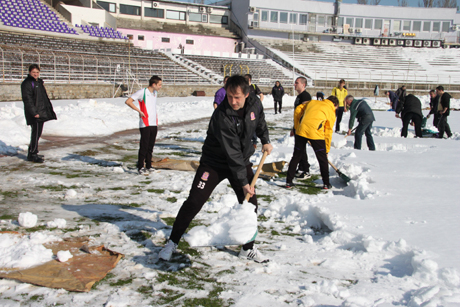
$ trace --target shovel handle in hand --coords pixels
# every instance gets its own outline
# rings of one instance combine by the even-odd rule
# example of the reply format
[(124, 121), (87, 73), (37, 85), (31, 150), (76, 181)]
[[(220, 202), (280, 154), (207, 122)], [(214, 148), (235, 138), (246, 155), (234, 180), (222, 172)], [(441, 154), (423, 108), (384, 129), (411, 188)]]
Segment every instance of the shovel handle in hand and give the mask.
[[(256, 172), (250, 185), (252, 189), (254, 187), (256, 182), (258, 178), (264, 163), (265, 159), (269, 152), (265, 151), (257, 168)], [(248, 192), (245, 197), (245, 201), (248, 201), (251, 196)]]

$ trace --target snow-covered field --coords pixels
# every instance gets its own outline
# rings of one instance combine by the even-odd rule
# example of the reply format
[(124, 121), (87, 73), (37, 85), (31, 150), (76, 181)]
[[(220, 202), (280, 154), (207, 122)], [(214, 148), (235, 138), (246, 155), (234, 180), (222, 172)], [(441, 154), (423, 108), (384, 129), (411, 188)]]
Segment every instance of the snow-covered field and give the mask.
[[(335, 133), (329, 159), (352, 180), (347, 186), (330, 168), (332, 191), (307, 194), (301, 189), (284, 190), (284, 178), (256, 182), (259, 201), (259, 249), (271, 258), (268, 264), (256, 264), (238, 259), (234, 248), (184, 248), (169, 265), (158, 261), (157, 255), (171, 229), (168, 225), (187, 196), (194, 173), (162, 170), (147, 177), (135, 175), (132, 169), (137, 151), (137, 135), (105, 140), (104, 135), (138, 127), (137, 114), (124, 105), (124, 98), (53, 102), (59, 120), (45, 124), (44, 135), (73, 136), (101, 136), (101, 142), (43, 150), (47, 160), (42, 166), (23, 161), (30, 131), (25, 124), (21, 102), (0, 103), (0, 153), (8, 155), (0, 159), (2, 169), (0, 207), (3, 215), (0, 224), (2, 230), (22, 230), (36, 223), (49, 230), (38, 230), (20, 239), (8, 234), (0, 234), (0, 268), (32, 266), (56, 258), (41, 244), (69, 236), (89, 236), (94, 244), (103, 244), (125, 255), (109, 277), (88, 293), (77, 293), (38, 287), (9, 280), (0, 280), (0, 306), (46, 306), (57, 304), (68, 306), (101, 306), (206, 305), (200, 299), (209, 298), (212, 306), (444, 306), (460, 306), (460, 210), (458, 205), (460, 114), (454, 111), (448, 119), (455, 136), (447, 140), (415, 138), (412, 128), (407, 139), (399, 137), (401, 123), (388, 108), (386, 99), (367, 98), (377, 118), (373, 130), (377, 151), (354, 151), (351, 136), (342, 147), (344, 136)], [(154, 155), (172, 157), (180, 151), (182, 159), (198, 160), (208, 121), (204, 120), (193, 124), (160, 129)], [(293, 97), (285, 97), (283, 114), (274, 115), (272, 99), (269, 95), (264, 102), (274, 149), (266, 161), (289, 161), (293, 150), (293, 139), (288, 135), (292, 122)], [(212, 114), (212, 98), (159, 98), (160, 125), (208, 117)], [(218, 226), (222, 215), (238, 207), (232, 190), (223, 182), (197, 217), (198, 224)], [(311, 172), (318, 175), (319, 169), (312, 150), (308, 148)], [(341, 129), (346, 129), (349, 115), (345, 113)], [(258, 151), (251, 160), (256, 164), (262, 155)], [(428, 96), (421, 97), (424, 107), (428, 107)], [(453, 100), (452, 107), (460, 108), (460, 100)], [(225, 232), (215, 234), (225, 241)], [(198, 231), (198, 242), (205, 233)]]

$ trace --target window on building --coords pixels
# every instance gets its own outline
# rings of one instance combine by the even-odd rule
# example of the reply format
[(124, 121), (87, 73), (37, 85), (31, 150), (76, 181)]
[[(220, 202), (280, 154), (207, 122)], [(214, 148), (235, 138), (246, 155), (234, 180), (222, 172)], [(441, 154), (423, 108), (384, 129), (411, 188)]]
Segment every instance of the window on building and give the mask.
[(127, 36), (129, 40), (133, 40), (133, 35), (132, 34), (128, 34)]
[(194, 45), (192, 44), (194, 44), (194, 40), (188, 39), (186, 39), (186, 44)]
[(433, 32), (440, 32), (441, 23), (439, 22), (433, 22), (432, 29)]
[(299, 24), (302, 25), (306, 25), (307, 23), (308, 15), (306, 14), (300, 14), (299, 17)]
[(181, 20), (185, 20), (185, 12), (177, 11), (167, 10), (166, 14), (166, 18), (168, 19)]
[(98, 6), (99, 5), (107, 11), (114, 13), (116, 13), (116, 5), (117, 4), (103, 1), (97, 1)]
[(379, 30), (383, 29), (382, 28), (382, 19), (375, 19), (374, 24), (374, 29)]
[(413, 31), (420, 32), (421, 30), (421, 21), (413, 21), (412, 30)]
[(293, 24), (297, 24), (297, 14), (295, 13), (290, 13), (290, 23)]
[(270, 14), (270, 22), (275, 23), (279, 22), (278, 21), (278, 12), (274, 11), (271, 11)]
[(165, 43), (169, 43), (170, 42), (170, 38), (166, 37), (162, 37), (161, 40), (161, 41)]
[(203, 23), (207, 23), (208, 21), (208, 15), (206, 14), (202, 14), (202, 21)]
[(144, 41), (144, 35), (138, 35), (138, 40), (140, 41)]
[(346, 25), (347, 23), (350, 27), (354, 27), (354, 21), (353, 23), (354, 19), (352, 18), (346, 18)]
[(209, 20), (210, 23), (221, 24), (223, 24), (222, 19), (228, 16), (216, 15), (210, 15)]
[(141, 14), (141, 7), (128, 5), (122, 4), (120, 4), (120, 13), (123, 14), (140, 16)]
[(288, 13), (286, 12), (280, 12), (280, 23), (288, 23)]
[(320, 26), (324, 26), (325, 24), (325, 16), (321, 15), (319, 15), (317, 21), (317, 25)]
[(371, 19), (365, 19), (365, 29), (372, 29), (373, 20)]
[(393, 31), (400, 31), (401, 27), (401, 21), (399, 20), (393, 20)]
[(411, 27), (411, 21), (404, 21), (403, 24), (403, 31), (410, 31)]
[(262, 11), (261, 14), (261, 21), (268, 21), (268, 11)]
[(221, 22), (223, 23), (221, 24), (228, 24), (228, 16), (222, 16)]
[(363, 19), (361, 18), (356, 18), (355, 23), (355, 27), (358, 28), (363, 28)]
[(344, 22), (344, 18), (343, 17), (339, 17), (337, 22), (337, 26), (339, 27), (343, 27)]
[(333, 16), (327, 16), (327, 27), (332, 27)]
[(202, 18), (202, 14), (200, 13), (189, 13), (189, 21), (200, 22), (201, 22)]
[(443, 22), (442, 25), (442, 32), (449, 32), (450, 24), (450, 22)]
[(147, 17), (164, 18), (164, 9), (159, 9), (144, 7), (144, 16)]
[(423, 26), (423, 31), (425, 32), (429, 32), (431, 29), (431, 22), (429, 21), (424, 21)]

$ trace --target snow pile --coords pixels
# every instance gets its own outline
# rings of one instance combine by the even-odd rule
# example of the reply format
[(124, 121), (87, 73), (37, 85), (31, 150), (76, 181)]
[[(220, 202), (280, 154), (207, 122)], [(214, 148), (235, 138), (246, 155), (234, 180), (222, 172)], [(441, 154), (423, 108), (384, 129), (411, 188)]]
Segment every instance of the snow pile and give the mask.
[(184, 237), (187, 242), (192, 246), (225, 245), (237, 245), (247, 243), (253, 238), (257, 231), (257, 218), (254, 205), (251, 204), (245, 201), (243, 204), (237, 204), (232, 208), (228, 207), (221, 210), (216, 219), (212, 221), (210, 226), (197, 226), (191, 229)]
[(57, 218), (55, 218), (54, 221), (49, 221), (46, 223), (48, 228), (65, 228), (67, 223), (65, 219)]
[(56, 257), (59, 262), (65, 262), (69, 260), (69, 259), (73, 257), (73, 255), (69, 252), (71, 251), (58, 251)]
[(33, 233), (28, 236), (23, 236), (15, 234), (3, 233), (5, 234), (0, 234), (0, 268), (18, 268), (22, 269), (31, 267), (53, 260), (53, 251), (44, 247), (43, 244), (55, 241), (61, 241), (61, 239), (57, 237), (40, 233)]
[(30, 212), (26, 212), (24, 213), (20, 213), (18, 218), (18, 222), (20, 226), (28, 228), (36, 226), (38, 218), (37, 215), (34, 214)]

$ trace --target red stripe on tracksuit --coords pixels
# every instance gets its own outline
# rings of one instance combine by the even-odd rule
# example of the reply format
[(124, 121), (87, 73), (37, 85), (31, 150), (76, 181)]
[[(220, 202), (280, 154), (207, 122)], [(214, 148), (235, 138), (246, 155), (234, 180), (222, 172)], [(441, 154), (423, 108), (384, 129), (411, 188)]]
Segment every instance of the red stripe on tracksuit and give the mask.
[[(144, 101), (145, 100), (141, 100), (140, 102), (139, 100), (140, 111), (144, 113), (145, 117), (142, 117), (142, 120), (146, 127), (150, 126), (149, 125), (148, 114), (146, 105)], [(157, 126), (158, 124), (158, 117), (157, 119)]]

